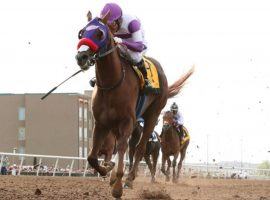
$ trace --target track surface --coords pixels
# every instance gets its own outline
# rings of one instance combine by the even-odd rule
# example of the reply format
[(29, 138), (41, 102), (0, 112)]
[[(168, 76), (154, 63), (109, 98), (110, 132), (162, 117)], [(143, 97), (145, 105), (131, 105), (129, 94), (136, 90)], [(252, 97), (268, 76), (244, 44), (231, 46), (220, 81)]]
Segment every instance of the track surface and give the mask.
[[(182, 180), (177, 184), (165, 183), (163, 179), (158, 179), (158, 183), (151, 184), (147, 178), (137, 178), (135, 182), (133, 190), (124, 190), (123, 199), (143, 199), (142, 193), (148, 192), (153, 193), (158, 192), (167, 193), (172, 199), (191, 200), (225, 200), (229, 199), (246, 200), (270, 200), (270, 181), (239, 180), (187, 179)], [(112, 199), (110, 192), (110, 188), (107, 180), (103, 181), (97, 178), (80, 178), (76, 177), (72, 178), (68, 177), (42, 177), (22, 176), (18, 177), (8, 176), (0, 176), (0, 200), (27, 199), (97, 199), (101, 200), (106, 199)]]

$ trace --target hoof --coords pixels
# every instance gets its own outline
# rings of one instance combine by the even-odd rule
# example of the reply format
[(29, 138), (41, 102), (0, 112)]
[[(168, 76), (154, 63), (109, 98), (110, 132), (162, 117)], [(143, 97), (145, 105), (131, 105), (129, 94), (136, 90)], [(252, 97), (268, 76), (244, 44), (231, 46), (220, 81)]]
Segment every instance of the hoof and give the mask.
[(116, 181), (116, 179), (110, 179), (110, 182), (109, 183), (111, 187), (113, 186)]
[(164, 174), (166, 174), (165, 169), (161, 169), (161, 172)]
[(110, 178), (110, 186), (114, 186), (113, 185), (116, 181), (117, 180), (116, 175), (116, 173), (114, 169), (111, 173)]
[(116, 190), (112, 189), (112, 193), (111, 191), (113, 197), (117, 199), (121, 199), (123, 192), (123, 190), (122, 189), (118, 191), (119, 190)]
[(121, 198), (123, 193), (123, 189), (121, 183), (119, 184), (121, 185), (115, 185), (118, 183), (115, 183), (112, 189), (111, 193), (113, 197), (117, 199)]
[(104, 168), (103, 168), (98, 171), (100, 175), (100, 176), (104, 177), (107, 176), (107, 170)]
[(104, 166), (106, 169), (107, 174), (109, 172), (114, 168), (115, 164), (115, 163), (111, 161), (107, 163), (104, 163)]
[(132, 181), (126, 180), (124, 186), (125, 189), (132, 189), (133, 188), (133, 184)]
[(165, 181), (168, 182), (170, 181), (170, 177), (168, 176), (166, 176)]
[(156, 183), (156, 180), (154, 176), (152, 179), (151, 177), (151, 183)]
[(178, 179), (174, 178), (173, 178), (172, 182), (176, 184), (177, 182), (178, 184)]

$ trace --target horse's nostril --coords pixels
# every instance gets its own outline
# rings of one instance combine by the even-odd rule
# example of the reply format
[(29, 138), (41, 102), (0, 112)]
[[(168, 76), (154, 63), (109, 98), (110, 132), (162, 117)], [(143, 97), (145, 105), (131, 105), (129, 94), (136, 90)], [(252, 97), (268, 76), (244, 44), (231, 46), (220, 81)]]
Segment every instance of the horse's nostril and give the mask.
[(82, 55), (81, 58), (83, 60), (87, 60), (88, 58), (88, 56), (86, 55)]
[(88, 55), (80, 53), (78, 53), (76, 57), (77, 61), (77, 62), (80, 66), (84, 65), (87, 61), (88, 59)]

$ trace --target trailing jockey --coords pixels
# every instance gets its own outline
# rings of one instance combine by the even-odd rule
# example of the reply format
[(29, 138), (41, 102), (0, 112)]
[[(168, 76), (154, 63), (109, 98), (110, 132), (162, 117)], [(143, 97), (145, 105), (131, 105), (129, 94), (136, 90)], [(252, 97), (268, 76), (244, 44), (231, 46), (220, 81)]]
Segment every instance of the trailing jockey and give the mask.
[(171, 105), (170, 110), (173, 114), (173, 125), (179, 134), (180, 141), (182, 141), (184, 137), (183, 122), (183, 117), (181, 113), (180, 113), (178, 109), (178, 106), (175, 102)]
[[(145, 39), (144, 38), (144, 33), (139, 19), (134, 16), (123, 13), (122, 9), (115, 3), (107, 3), (104, 7), (101, 12), (100, 17), (103, 17), (106, 13), (110, 12), (109, 18), (107, 22), (108, 26), (109, 26), (110, 30), (114, 36), (114, 39), (117, 44), (121, 44), (119, 46), (122, 52), (126, 54), (130, 57), (132, 61), (137, 67), (141, 72), (144, 78), (145, 82), (143, 91), (146, 92), (151, 91), (152, 87), (150, 82), (147, 78), (147, 73), (143, 59), (143, 56), (147, 48)], [(93, 85), (93, 79), (89, 84)]]

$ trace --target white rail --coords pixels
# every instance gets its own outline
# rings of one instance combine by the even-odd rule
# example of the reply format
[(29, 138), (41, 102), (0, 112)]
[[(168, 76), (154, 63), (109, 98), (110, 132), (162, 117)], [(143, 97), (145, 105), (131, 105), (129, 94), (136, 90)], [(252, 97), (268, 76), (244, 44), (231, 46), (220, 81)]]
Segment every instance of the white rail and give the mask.
[[(3, 164), (4, 158), (4, 156), (10, 156), (21, 157), (21, 160), (18, 171), (18, 176), (19, 174), (20, 176), (23, 165), (23, 162), (26, 156), (27, 157), (34, 157), (39, 158), (39, 164), (36, 173), (37, 177), (39, 175), (40, 167), (42, 162), (42, 158), (46, 158), (55, 159), (55, 162), (53, 172), (53, 176), (55, 176), (58, 163), (60, 159), (65, 160), (71, 160), (71, 163), (70, 168), (68, 173), (70, 177), (71, 176), (73, 168), (74, 162), (76, 160), (88, 161), (85, 159), (87, 158), (79, 157), (60, 156), (51, 155), (47, 155), (29, 154), (24, 154), (12, 153), (0, 152), (1, 159), (0, 160), (0, 169), (1, 169)], [(83, 177), (84, 175), (85, 177), (88, 164), (86, 164), (86, 166), (84, 170)], [(87, 163), (89, 162), (85, 162)]]

